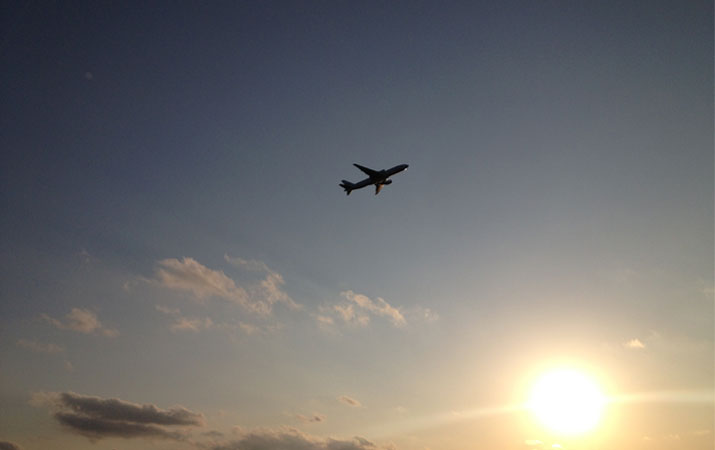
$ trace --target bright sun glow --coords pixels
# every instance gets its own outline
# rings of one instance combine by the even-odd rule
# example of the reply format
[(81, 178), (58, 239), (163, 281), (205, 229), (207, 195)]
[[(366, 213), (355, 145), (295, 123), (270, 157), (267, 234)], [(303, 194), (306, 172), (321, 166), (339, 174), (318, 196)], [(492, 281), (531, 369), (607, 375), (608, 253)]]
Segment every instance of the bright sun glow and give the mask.
[(573, 370), (558, 370), (544, 374), (535, 384), (532, 389), (531, 396), (528, 403), (528, 407), (543, 424), (554, 431), (565, 434), (580, 434), (592, 430), (598, 424), (605, 403), (605, 399), (595, 382), (583, 374)]

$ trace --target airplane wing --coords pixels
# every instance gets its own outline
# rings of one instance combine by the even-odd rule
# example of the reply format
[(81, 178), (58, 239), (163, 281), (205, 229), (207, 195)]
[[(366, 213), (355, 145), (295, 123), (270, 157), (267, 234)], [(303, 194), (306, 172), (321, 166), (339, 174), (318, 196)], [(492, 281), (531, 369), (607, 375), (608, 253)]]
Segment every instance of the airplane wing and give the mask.
[(378, 183), (376, 184), (375, 185), (375, 195), (379, 194), (380, 191), (383, 185), (384, 184)]
[(356, 167), (369, 176), (369, 177), (374, 178), (379, 176), (379, 172), (375, 170), (362, 166), (358, 164), (352, 164)]

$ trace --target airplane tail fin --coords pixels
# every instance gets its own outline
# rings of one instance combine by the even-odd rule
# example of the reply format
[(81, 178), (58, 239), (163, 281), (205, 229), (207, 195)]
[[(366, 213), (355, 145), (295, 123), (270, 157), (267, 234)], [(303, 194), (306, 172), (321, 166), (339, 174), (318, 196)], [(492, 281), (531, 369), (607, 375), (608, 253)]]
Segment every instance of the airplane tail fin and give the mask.
[(354, 184), (346, 180), (342, 180), (340, 186), (345, 189), (346, 195), (350, 195), (351, 192), (354, 188)]

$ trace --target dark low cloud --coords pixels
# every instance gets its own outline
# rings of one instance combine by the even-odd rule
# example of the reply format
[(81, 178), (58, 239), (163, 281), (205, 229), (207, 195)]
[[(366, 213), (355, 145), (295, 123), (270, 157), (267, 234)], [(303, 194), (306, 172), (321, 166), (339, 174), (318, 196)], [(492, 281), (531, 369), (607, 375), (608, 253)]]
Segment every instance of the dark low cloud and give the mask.
[(161, 427), (157, 426), (131, 422), (116, 421), (78, 415), (70, 413), (57, 412), (53, 415), (59, 423), (77, 433), (92, 439), (100, 439), (106, 437), (116, 437), (129, 438), (140, 437), (155, 438), (180, 439), (184, 436), (180, 433), (169, 431)]
[(14, 443), (7, 441), (0, 441), (0, 450), (22, 450), (22, 448), (18, 445)]
[(134, 423), (165, 425), (200, 425), (204, 422), (201, 414), (194, 413), (182, 407), (175, 407), (168, 410), (163, 410), (149, 404), (141, 405), (116, 399), (103, 399), (99, 397), (79, 395), (72, 392), (59, 393), (59, 400), (63, 406), (78, 414), (113, 421), (136, 422)]
[(203, 415), (179, 406), (168, 409), (162, 409), (150, 404), (137, 404), (114, 398), (107, 399), (94, 396), (89, 396), (68, 392), (60, 393), (37, 393), (33, 395), (32, 404), (49, 406), (55, 418), (59, 423), (72, 431), (92, 439), (100, 439), (106, 437), (119, 437), (128, 438), (139, 437), (173, 439), (181, 439), (185, 435), (169, 427), (199, 426), (204, 424)]
[(216, 430), (213, 430), (202, 433), (202, 436), (204, 436), (215, 439), (219, 439), (224, 437), (224, 433), (221, 432)]
[(262, 430), (245, 433), (238, 439), (211, 447), (211, 450), (378, 450), (377, 446), (371, 442), (360, 437), (344, 440), (329, 438), (322, 438), (310, 435), (295, 429), (290, 428), (279, 430)]

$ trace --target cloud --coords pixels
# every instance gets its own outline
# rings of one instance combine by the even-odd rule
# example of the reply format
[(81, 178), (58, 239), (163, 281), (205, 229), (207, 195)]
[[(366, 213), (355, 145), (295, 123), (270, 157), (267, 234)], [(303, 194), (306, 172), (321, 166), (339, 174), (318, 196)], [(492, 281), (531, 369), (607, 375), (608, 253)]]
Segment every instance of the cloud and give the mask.
[(17, 444), (7, 441), (0, 441), (0, 450), (22, 450), (22, 447), (21, 447)]
[(327, 418), (325, 415), (317, 413), (313, 413), (312, 415), (295, 414), (295, 417), (299, 420), (304, 423), (319, 423), (324, 422)]
[(85, 249), (82, 249), (77, 255), (81, 260), (83, 264), (89, 264), (93, 263), (97, 261), (97, 259)]
[(281, 328), (280, 324), (259, 325), (255, 325), (239, 321), (233, 323), (223, 322), (216, 322), (209, 317), (200, 318), (183, 316), (180, 309), (174, 308), (170, 308), (160, 305), (155, 305), (156, 310), (164, 314), (173, 318), (173, 322), (170, 326), (171, 332), (192, 332), (196, 333), (206, 330), (221, 330), (231, 332), (239, 330), (247, 335), (262, 334), (268, 334), (276, 331)]
[(61, 346), (56, 344), (50, 343), (41, 343), (25, 339), (19, 339), (16, 344), (21, 347), (35, 352), (42, 353), (47, 353), (51, 354), (64, 352), (65, 349)]
[(347, 300), (356, 304), (359, 308), (377, 316), (386, 317), (396, 326), (400, 327), (406, 325), (406, 321), (404, 317), (398, 309), (393, 307), (383, 299), (379, 297), (374, 301), (363, 295), (354, 293), (353, 291), (349, 290), (341, 293)]
[(260, 305), (252, 305), (245, 290), (239, 286), (222, 271), (212, 270), (201, 264), (192, 258), (184, 257), (181, 261), (173, 258), (159, 261), (155, 274), (155, 281), (166, 288), (191, 292), (197, 300), (204, 301), (211, 297), (220, 298), (238, 303), (249, 309), (260, 309)]
[(169, 289), (190, 292), (198, 302), (205, 302), (210, 298), (218, 298), (241, 305), (248, 311), (265, 316), (271, 314), (274, 303), (282, 303), (293, 309), (301, 308), (282, 289), (284, 281), (281, 275), (270, 269), (262, 262), (245, 260), (225, 255), (225, 260), (236, 267), (253, 271), (257, 270), (266, 273), (265, 279), (256, 284), (244, 286), (239, 285), (222, 271), (210, 269), (190, 257), (185, 257), (181, 260), (172, 258), (159, 261), (155, 273), (155, 278), (148, 281)]
[(324, 327), (328, 327), (334, 323), (336, 319), (353, 326), (364, 327), (370, 323), (372, 317), (386, 317), (395, 327), (404, 327), (407, 323), (406, 319), (399, 309), (394, 307), (383, 299), (379, 297), (373, 300), (366, 296), (361, 294), (357, 294), (351, 290), (344, 291), (340, 294), (345, 300), (341, 303), (329, 306), (322, 306), (319, 314), (314, 315), (320, 326)]
[(334, 319), (331, 317), (324, 315), (320, 314), (316, 314), (315, 317), (319, 324), (320, 325), (325, 326), (329, 326), (334, 324)]
[(216, 430), (212, 430), (202, 433), (202, 435), (211, 438), (215, 439), (219, 439), (224, 437), (224, 433), (221, 432)]
[(177, 308), (171, 308), (161, 305), (157, 305), (156, 304), (155, 309), (160, 312), (167, 315), (176, 315), (180, 314), (180, 310)]
[(420, 306), (415, 307), (410, 309), (405, 313), (410, 319), (411, 322), (415, 322), (432, 323), (440, 319), (438, 314), (429, 308), (427, 308)]
[(243, 268), (248, 270), (265, 274), (265, 278), (260, 282), (258, 286), (251, 289), (255, 296), (265, 299), (269, 304), (282, 303), (293, 309), (298, 309), (302, 307), (281, 289), (285, 282), (282, 276), (268, 267), (264, 262), (252, 260), (246, 260), (225, 254), (224, 259), (229, 263), (238, 268)]
[(33, 393), (30, 403), (36, 406), (46, 406), (51, 410), (54, 417), (60, 424), (73, 432), (95, 440), (108, 437), (134, 438), (138, 437), (182, 440), (186, 436), (181, 432), (167, 429), (171, 427), (200, 426), (204, 424), (203, 415), (179, 406), (168, 409), (162, 409), (150, 404), (137, 404), (114, 398), (107, 399), (68, 392)]
[(359, 401), (353, 398), (346, 395), (342, 395), (337, 398), (337, 400), (346, 405), (353, 407), (360, 407), (363, 405)]
[(625, 348), (637, 350), (644, 349), (646, 346), (643, 342), (636, 338), (635, 338), (623, 343), (623, 345)]
[(249, 432), (242, 432), (238, 439), (211, 447), (211, 450), (377, 450), (377, 446), (371, 442), (361, 437), (356, 437), (344, 440), (331, 438), (322, 438), (305, 433), (293, 428), (287, 428), (279, 430), (257, 430)]
[(41, 316), (44, 320), (58, 328), (64, 330), (69, 330), (86, 334), (100, 334), (107, 337), (117, 337), (120, 333), (115, 329), (111, 329), (104, 326), (98, 319), (96, 314), (86, 309), (76, 308), (72, 308), (71, 312), (66, 315), (64, 321), (53, 318), (45, 314)]
[(178, 331), (185, 331), (198, 332), (203, 329), (210, 329), (214, 327), (214, 323), (211, 319), (207, 317), (202, 319), (197, 318), (191, 319), (183, 317), (179, 317), (170, 327), (171, 331), (177, 332)]

